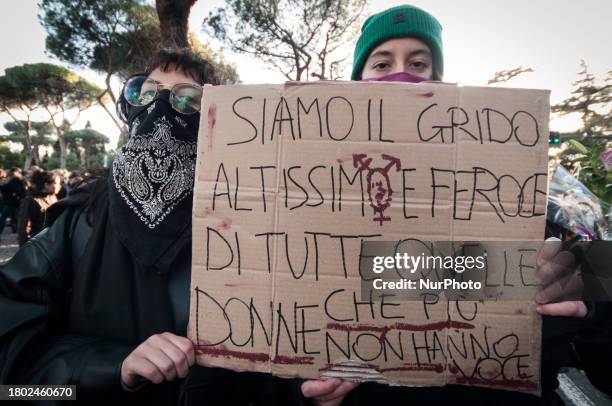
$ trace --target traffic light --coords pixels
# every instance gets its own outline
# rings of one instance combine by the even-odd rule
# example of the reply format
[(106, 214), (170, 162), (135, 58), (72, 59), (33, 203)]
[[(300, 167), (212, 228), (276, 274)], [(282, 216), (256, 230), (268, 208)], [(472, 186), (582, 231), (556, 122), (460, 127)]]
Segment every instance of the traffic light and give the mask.
[(560, 138), (560, 134), (557, 132), (550, 132), (549, 137), (549, 144), (560, 144), (561, 140)]

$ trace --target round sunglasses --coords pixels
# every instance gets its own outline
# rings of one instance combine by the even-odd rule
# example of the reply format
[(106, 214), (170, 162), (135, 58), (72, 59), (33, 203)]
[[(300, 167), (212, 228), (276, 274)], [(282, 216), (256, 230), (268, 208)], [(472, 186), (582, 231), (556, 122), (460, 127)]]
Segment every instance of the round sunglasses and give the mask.
[[(123, 92), (123, 96), (128, 103), (133, 106), (144, 106), (154, 100), (162, 89), (166, 88), (163, 83), (158, 82), (150, 78), (146, 75), (136, 75), (127, 79), (124, 85)], [(198, 85), (190, 83), (178, 83), (170, 88), (169, 102), (176, 111), (183, 114), (194, 114), (200, 111), (201, 100), (202, 96), (202, 87)]]

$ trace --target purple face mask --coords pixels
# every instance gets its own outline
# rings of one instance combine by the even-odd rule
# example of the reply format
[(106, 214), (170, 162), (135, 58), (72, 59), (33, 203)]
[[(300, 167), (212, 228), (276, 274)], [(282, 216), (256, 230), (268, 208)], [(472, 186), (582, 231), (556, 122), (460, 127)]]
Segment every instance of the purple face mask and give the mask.
[(364, 81), (379, 81), (400, 82), (417, 83), (422, 82), (428, 80), (428, 79), (408, 73), (404, 72), (395, 73), (376, 78), (362, 79)]

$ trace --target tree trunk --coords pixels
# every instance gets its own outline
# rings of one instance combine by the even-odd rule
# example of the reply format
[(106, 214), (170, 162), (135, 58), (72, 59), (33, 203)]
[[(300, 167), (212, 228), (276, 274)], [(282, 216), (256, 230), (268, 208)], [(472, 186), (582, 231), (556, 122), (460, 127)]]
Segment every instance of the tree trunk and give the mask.
[(40, 166), (40, 156), (39, 145), (35, 145), (33, 148), (33, 155), (32, 160), (34, 164)]
[(178, 48), (189, 47), (188, 34), (188, 19), (191, 8), (197, 0), (156, 0), (156, 9), (160, 23), (160, 27), (162, 42), (162, 47), (167, 48)]
[(91, 168), (90, 161), (90, 147), (89, 143), (85, 143), (84, 147), (85, 163), (85, 168), (89, 169)]
[(25, 159), (23, 170), (26, 171), (29, 169), (32, 164), (33, 158), (33, 151), (31, 148), (26, 150)]
[(24, 137), (25, 141), (24, 144), (25, 150), (25, 154), (24, 171), (27, 171), (32, 164), (34, 151), (33, 150), (31, 137), (30, 133), (30, 129), (31, 125), (29, 115), (28, 119), (22, 122), (24, 129)]
[(63, 135), (58, 132), (59, 151), (60, 153), (60, 168), (62, 169), (66, 169), (66, 141)]

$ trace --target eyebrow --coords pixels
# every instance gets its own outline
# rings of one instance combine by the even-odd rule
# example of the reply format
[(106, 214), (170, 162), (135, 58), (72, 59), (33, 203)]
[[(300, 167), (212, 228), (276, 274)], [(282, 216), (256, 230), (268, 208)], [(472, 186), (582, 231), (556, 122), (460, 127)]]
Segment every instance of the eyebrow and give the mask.
[[(431, 57), (431, 52), (425, 49), (418, 49), (413, 51), (408, 54), (408, 58), (411, 58), (415, 56), (421, 55), (425, 55)], [(368, 59), (379, 56), (392, 56), (392, 52), (384, 49), (375, 52), (370, 55)]]

